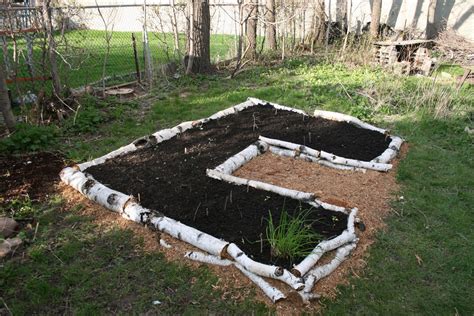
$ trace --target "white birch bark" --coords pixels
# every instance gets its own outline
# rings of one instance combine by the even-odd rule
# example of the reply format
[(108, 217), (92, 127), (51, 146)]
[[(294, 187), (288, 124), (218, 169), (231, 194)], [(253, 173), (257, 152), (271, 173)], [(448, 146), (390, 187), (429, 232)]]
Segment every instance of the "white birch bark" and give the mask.
[(230, 175), (231, 174), (246, 163), (255, 157), (259, 155), (261, 151), (265, 151), (266, 146), (262, 142), (257, 144), (253, 144), (228, 159), (223, 163), (215, 168), (214, 170)]
[(285, 106), (270, 102), (263, 100), (261, 100), (257, 98), (249, 97), (248, 100), (252, 102), (256, 105), (261, 104), (268, 104), (272, 105), (275, 109), (279, 110), (283, 110), (293, 112), (306, 116), (308, 116), (309, 115), (305, 112), (301, 110)]
[(402, 138), (395, 136), (391, 136), (392, 141), (390, 143), (387, 149), (379, 156), (373, 159), (372, 162), (383, 163), (387, 163), (393, 159), (397, 156), (400, 150), (401, 146), (404, 141)]
[(173, 247), (165, 241), (166, 240), (160, 239), (159, 242), (161, 246), (167, 249), (169, 249)]
[(342, 170), (362, 172), (365, 173), (367, 169), (335, 164), (330, 162), (307, 154), (301, 153), (298, 151), (280, 148), (280, 147), (270, 145), (269, 150), (273, 153), (280, 156), (287, 157), (304, 160), (305, 161), (318, 163), (318, 164), (335, 169)]
[(339, 267), (342, 262), (346, 260), (352, 251), (356, 246), (357, 243), (356, 240), (338, 248), (334, 257), (329, 263), (321, 266), (316, 267), (309, 271), (306, 278), (304, 290), (300, 291), (300, 295), (304, 298), (307, 296), (305, 295), (311, 292), (316, 282), (332, 273)]
[(315, 110), (314, 112), (314, 116), (326, 119), (333, 120), (341, 122), (345, 122), (363, 128), (379, 132), (383, 134), (387, 134), (388, 132), (389, 131), (374, 126), (370, 124), (364, 122), (354, 117), (349, 115), (336, 112), (327, 111), (321, 110)]
[(216, 256), (214, 256), (200, 252), (192, 251), (185, 253), (185, 258), (186, 258), (203, 263), (212, 264), (220, 266), (229, 266), (233, 264), (233, 262), (227, 259), (222, 259)]
[(291, 287), (296, 290), (300, 290), (305, 287), (302, 279), (295, 276), (287, 270), (281, 267), (273, 266), (260, 263), (253, 260), (248, 257), (243, 251), (239, 249), (237, 245), (230, 243), (227, 248), (227, 253), (238, 263), (244, 267), (247, 271), (251, 272), (260, 276), (267, 277), (275, 279), (282, 281), (287, 284)]
[(283, 196), (289, 197), (297, 200), (306, 201), (314, 201), (315, 197), (313, 193), (309, 193), (288, 189), (277, 186), (270, 184), (258, 181), (246, 179), (222, 173), (212, 169), (207, 169), (207, 176), (215, 179), (224, 181), (238, 185), (243, 185), (251, 187), (262, 190), (273, 192)]
[(282, 300), (286, 298), (286, 296), (279, 290), (278, 289), (267, 282), (261, 277), (249, 271), (243, 266), (237, 263), (233, 264), (246, 276), (252, 281), (271, 299), (273, 303), (275, 303)]
[(320, 158), (326, 160), (332, 164), (336, 164), (353, 167), (354, 169), (357, 168), (370, 169), (378, 171), (387, 171), (391, 169), (392, 165), (390, 164), (362, 161), (340, 157), (333, 154), (322, 151), (315, 150), (310, 148), (306, 146), (296, 144), (289, 142), (278, 140), (260, 136), (258, 139), (272, 146), (277, 146), (296, 151), (295, 155), (301, 155), (301, 153), (306, 154), (315, 158)]
[(347, 227), (345, 231), (340, 235), (332, 239), (320, 242), (306, 258), (292, 269), (292, 273), (297, 276), (303, 276), (317, 263), (324, 253), (335, 249), (347, 243), (354, 241), (357, 237), (355, 233), (355, 229), (354, 225), (355, 217), (357, 213), (357, 208), (353, 208), (350, 213), (348, 219)]

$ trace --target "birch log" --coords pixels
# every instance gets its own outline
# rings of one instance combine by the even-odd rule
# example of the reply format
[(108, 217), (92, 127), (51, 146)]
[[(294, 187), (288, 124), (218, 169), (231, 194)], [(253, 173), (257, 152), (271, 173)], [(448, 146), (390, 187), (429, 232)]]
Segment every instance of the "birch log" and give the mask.
[(269, 146), (264, 143), (260, 142), (256, 142), (256, 143), (249, 146), (240, 152), (236, 154), (228, 159), (223, 163), (215, 168), (214, 170), (230, 175), (239, 168), (252, 159), (257, 156), (262, 152)]
[(348, 219), (347, 227), (342, 234), (332, 239), (323, 241), (318, 244), (306, 258), (292, 269), (292, 273), (297, 276), (303, 276), (317, 263), (324, 253), (335, 249), (356, 239), (354, 223), (357, 212), (357, 208), (353, 208), (350, 213)]
[(354, 171), (366, 173), (366, 169), (349, 166), (341, 165), (332, 163), (328, 161), (305, 154), (298, 151), (293, 151), (288, 149), (284, 149), (279, 147), (270, 145), (269, 148), (270, 152), (280, 156), (287, 157), (291, 157), (297, 159), (299, 159), (310, 162), (314, 162), (324, 166), (340, 170)]
[(224, 241), (186, 225), (165, 216), (154, 216), (149, 221), (155, 228), (172, 236), (178, 239), (186, 242), (196, 247), (213, 255), (221, 257), (223, 255), (228, 243)]
[(131, 198), (131, 197), (120, 192), (111, 189), (94, 180), (92, 177), (86, 177), (86, 175), (80, 171), (73, 168), (67, 167), (61, 171), (60, 176), (61, 180), (74, 188), (90, 199), (111, 210), (118, 213), (122, 213), (125, 205)]
[(282, 281), (287, 284), (291, 287), (296, 290), (300, 290), (305, 287), (302, 279), (295, 276), (287, 270), (281, 267), (273, 266), (260, 263), (253, 260), (248, 257), (243, 251), (239, 249), (237, 245), (230, 243), (227, 248), (227, 253), (238, 263), (244, 267), (247, 271), (251, 272), (260, 276), (272, 278)]
[(387, 163), (393, 159), (397, 156), (400, 150), (403, 140), (402, 138), (395, 136), (391, 136), (392, 141), (390, 143), (387, 149), (379, 156), (373, 159), (372, 162), (385, 163)]
[(371, 130), (379, 132), (383, 134), (387, 134), (388, 131), (374, 126), (370, 124), (364, 122), (352, 116), (336, 112), (327, 111), (321, 110), (315, 110), (314, 112), (314, 116), (326, 119), (333, 120), (341, 122), (345, 122), (362, 128)]
[(359, 168), (370, 169), (380, 171), (387, 171), (392, 168), (392, 164), (387, 164), (372, 162), (361, 161), (357, 160), (340, 157), (333, 154), (322, 151), (315, 150), (305, 146), (296, 144), (289, 142), (278, 140), (260, 136), (258, 139), (272, 146), (282, 147), (288, 149), (298, 152), (295, 154), (301, 155), (301, 153), (306, 154), (315, 158), (319, 158), (324, 159), (331, 163), (330, 165), (335, 164), (353, 167), (354, 169)]
[(229, 260), (225, 259), (222, 259), (216, 256), (209, 255), (201, 252), (192, 251), (190, 252), (186, 252), (185, 257), (189, 259), (203, 263), (212, 264), (222, 266), (229, 266), (233, 264), (233, 262)]
[(313, 268), (312, 270), (308, 272), (306, 280), (304, 289), (299, 293), (304, 299), (306, 295), (301, 295), (311, 293), (315, 283), (321, 279), (327, 276), (337, 269), (343, 261), (345, 261), (352, 251), (356, 246), (356, 240), (353, 242), (351, 242), (343, 246), (339, 247), (336, 251), (335, 257), (327, 264)]
[(279, 290), (275, 287), (271, 285), (262, 278), (255, 274), (249, 271), (243, 266), (237, 263), (233, 263), (239, 270), (259, 287), (272, 301), (274, 303), (286, 298), (286, 296)]
[(314, 194), (284, 188), (270, 184), (258, 181), (246, 179), (222, 173), (212, 169), (207, 169), (207, 176), (215, 179), (220, 180), (238, 185), (243, 185), (266, 191), (274, 192), (280, 195), (303, 201), (313, 201), (315, 198)]
[(309, 115), (305, 112), (301, 110), (285, 106), (270, 102), (264, 100), (256, 99), (258, 98), (249, 97), (248, 100), (252, 102), (256, 105), (263, 104), (261, 105), (268, 104), (269, 104), (275, 108), (275, 109), (280, 110), (288, 111), (293, 112), (306, 116), (308, 116)]

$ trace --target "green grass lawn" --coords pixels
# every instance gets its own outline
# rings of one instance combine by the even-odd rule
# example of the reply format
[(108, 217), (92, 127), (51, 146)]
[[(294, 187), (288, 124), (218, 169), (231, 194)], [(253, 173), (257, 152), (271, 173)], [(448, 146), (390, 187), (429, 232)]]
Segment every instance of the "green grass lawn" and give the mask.
[[(65, 32), (64, 37), (58, 33), (55, 37), (57, 45), (59, 73), (62, 83), (70, 87), (79, 87), (100, 80), (103, 76), (103, 70), (104, 60), (107, 55), (106, 31), (90, 30), (73, 30)], [(129, 74), (136, 71), (132, 41), (132, 32), (125, 32), (113, 31), (111, 35), (107, 60), (105, 68), (105, 77), (111, 77)], [(179, 57), (173, 53), (173, 36), (169, 33), (161, 33), (149, 31), (149, 44), (152, 57), (155, 66), (172, 61), (180, 62)], [(229, 35), (211, 35), (211, 60), (216, 61), (231, 58), (234, 45), (234, 37)], [(37, 35), (33, 40), (33, 66), (36, 70), (36, 77), (41, 73), (49, 73), (49, 62), (43, 63), (42, 60), (47, 57), (43, 55), (41, 36)], [(18, 77), (30, 77), (27, 65), (27, 47), (25, 38), (19, 38), (16, 43), (19, 57)], [(142, 32), (135, 32), (140, 71), (144, 70)], [(20, 83), (20, 90), (35, 90), (34, 85), (38, 86), (39, 82), (34, 83)], [(185, 35), (180, 33), (180, 43), (181, 57), (185, 55)], [(13, 61), (13, 42), (9, 40), (9, 60)], [(3, 52), (0, 52), (0, 58), (3, 58)], [(47, 68), (42, 67), (45, 63)]]
[[(465, 126), (473, 127), (474, 89), (465, 85), (458, 93), (454, 86), (434, 82), (430, 79), (398, 77), (376, 69), (361, 67), (349, 68), (340, 64), (319, 64), (310, 59), (293, 59), (276, 68), (260, 67), (248, 70), (232, 80), (224, 79), (225, 75), (187, 77), (160, 83), (149, 97), (128, 103), (121, 103), (111, 99), (106, 102), (85, 99), (75, 125), (69, 121), (55, 132), (56, 142), (46, 142), (39, 147), (61, 149), (71, 160), (82, 161), (102, 155), (139, 137), (183, 121), (204, 117), (252, 96), (310, 111), (317, 108), (344, 112), (388, 128), (408, 141), (410, 150), (398, 169), (397, 178), (401, 186), (402, 200), (392, 202), (393, 214), (388, 220), (388, 229), (378, 233), (376, 242), (369, 250), (366, 268), (359, 278), (351, 277), (349, 286), (340, 286), (340, 293), (335, 301), (323, 300), (326, 314), (405, 314), (468, 315), (474, 313), (474, 275), (473, 226), (474, 184), (473, 137), (464, 131)], [(57, 206), (52, 205), (44, 214), (46, 223), (60, 226), (55, 230), (44, 228), (40, 232), (40, 239), (30, 246), (27, 262), (20, 265), (6, 261), (0, 271), (1, 298), (15, 311), (37, 310), (41, 313), (54, 313), (61, 311), (59, 298), (66, 295), (76, 302), (76, 312), (105, 312), (117, 310), (116, 302), (125, 294), (118, 286), (117, 276), (124, 272), (128, 279), (129, 290), (139, 294), (133, 304), (136, 313), (152, 308), (148, 304), (153, 297), (164, 301), (168, 295), (160, 283), (151, 282), (143, 276), (145, 267), (158, 266), (162, 259), (159, 254), (134, 256), (122, 262), (115, 262), (124, 256), (104, 246), (104, 242), (123, 245), (126, 253), (141, 242), (133, 239), (127, 231), (116, 230), (99, 237), (87, 219), (72, 218), (80, 223), (78, 231), (73, 233), (61, 223), (68, 219), (54, 216)], [(230, 301), (221, 301), (208, 288), (215, 278), (206, 270), (193, 271), (178, 264), (170, 264), (150, 272), (154, 279), (170, 283), (179, 290), (188, 280), (174, 276), (183, 268), (200, 280), (188, 290), (199, 297), (197, 306), (167, 306), (163, 313), (215, 311), (214, 303), (225, 313), (248, 313), (249, 309), (262, 307), (252, 303), (236, 306)], [(101, 275), (99, 295), (91, 295), (88, 291), (92, 286), (89, 278), (109, 260), (113, 269)], [(56, 253), (64, 264), (42, 248), (52, 240), (60, 240)], [(72, 210), (61, 217), (74, 216)], [(8, 150), (23, 149), (11, 145)]]

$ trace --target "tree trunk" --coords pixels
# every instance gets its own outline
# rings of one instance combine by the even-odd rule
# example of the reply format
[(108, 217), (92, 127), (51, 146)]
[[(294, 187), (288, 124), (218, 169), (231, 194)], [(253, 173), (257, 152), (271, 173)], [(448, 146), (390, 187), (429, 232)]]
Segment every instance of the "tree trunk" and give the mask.
[(247, 57), (251, 59), (255, 59), (257, 54), (256, 48), (257, 48), (256, 42), (257, 32), (257, 26), (258, 4), (258, 0), (245, 0), (244, 6), (245, 12), (244, 18), (247, 20), (245, 24), (246, 28), (246, 43)]
[(44, 0), (42, 4), (42, 10), (44, 27), (47, 35), (48, 47), (48, 51), (50, 66), (50, 70), (52, 78), (54, 93), (58, 96), (60, 96), (62, 91), (59, 75), (56, 56), (56, 45), (53, 34), (53, 27), (52, 23), (51, 16), (50, 0)]
[(325, 43), (326, 31), (326, 27), (325, 0), (316, 0), (314, 4), (314, 8), (311, 31), (309, 35), (312, 53), (314, 45), (322, 45)]
[(266, 44), (266, 48), (269, 50), (274, 50), (277, 48), (276, 33), (276, 27), (275, 23), (276, 21), (276, 17), (275, 19), (276, 13), (275, 0), (266, 0), (265, 23), (266, 21), (266, 32), (265, 36)]
[(4, 118), (5, 123), (9, 132), (13, 132), (15, 128), (15, 119), (12, 112), (11, 107), (10, 99), (8, 93), (8, 89), (6, 83), (6, 74), (3, 59), (1, 59), (0, 62), (0, 108)]
[(370, 35), (372, 39), (376, 39), (378, 37), (380, 24), (381, 10), (382, 4), (382, 0), (373, 0), (371, 16), (370, 33)]
[(210, 52), (210, 13), (208, 0), (189, 0), (188, 3), (189, 15), (189, 19), (187, 45), (187, 56), (185, 56), (185, 65), (187, 68), (187, 73), (207, 73), (211, 71)]
[(336, 0), (336, 21), (338, 25), (339, 29), (339, 34), (342, 35), (346, 33), (347, 25), (347, 0)]
[(426, 31), (426, 38), (428, 39), (432, 39), (436, 37), (437, 33), (435, 22), (436, 7), (437, 1), (435, 0), (430, 0), (428, 10), (427, 22)]

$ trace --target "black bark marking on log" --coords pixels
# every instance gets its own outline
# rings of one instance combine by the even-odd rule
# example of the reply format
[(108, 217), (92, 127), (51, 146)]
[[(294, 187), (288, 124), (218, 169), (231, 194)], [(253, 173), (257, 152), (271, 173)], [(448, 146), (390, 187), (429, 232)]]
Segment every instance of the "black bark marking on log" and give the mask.
[(398, 152), (399, 149), (394, 145), (390, 146), (389, 149), (391, 149), (396, 152)]
[(282, 267), (277, 267), (275, 271), (275, 275), (278, 276), (282, 276), (284, 272), (284, 268)]
[(180, 232), (178, 232), (178, 239), (181, 240), (182, 240), (182, 237)]
[(118, 195), (114, 193), (111, 193), (107, 198), (107, 203), (112, 206), (116, 205), (118, 201)]
[(236, 256), (237, 257), (239, 257), (243, 255), (244, 253), (243, 252), (239, 252)]
[(90, 190), (96, 183), (96, 181), (92, 179), (88, 179), (83, 185), (80, 190), (86, 194), (88, 194)]
[(199, 233), (197, 237), (198, 241), (203, 235), (203, 233)]

